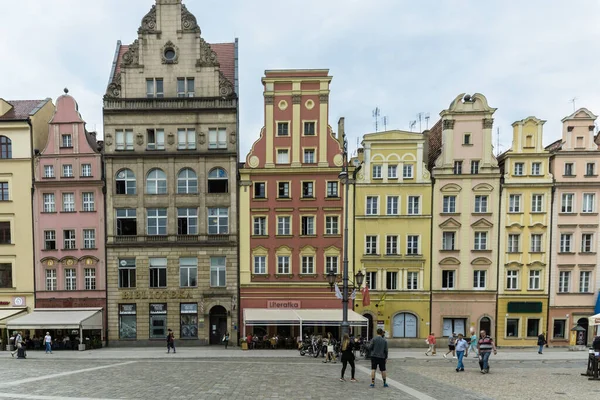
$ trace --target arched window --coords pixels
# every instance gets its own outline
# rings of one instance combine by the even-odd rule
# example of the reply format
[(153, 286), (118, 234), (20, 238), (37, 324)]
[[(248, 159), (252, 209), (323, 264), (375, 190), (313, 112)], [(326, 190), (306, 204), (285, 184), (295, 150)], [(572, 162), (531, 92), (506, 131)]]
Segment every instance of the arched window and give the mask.
[(0, 158), (3, 159), (11, 159), (12, 157), (12, 146), (11, 141), (8, 137), (4, 136), (0, 136)]
[(146, 182), (146, 194), (167, 194), (167, 183), (166, 174), (160, 169), (156, 168), (151, 170), (148, 174)]
[(208, 193), (228, 193), (228, 180), (227, 173), (224, 169), (220, 168), (214, 168), (209, 172), (208, 179)]
[(198, 191), (198, 187), (197, 176), (193, 169), (188, 168), (184, 168), (179, 172), (177, 180), (177, 193), (182, 194), (196, 194)]
[(116, 194), (136, 195), (136, 183), (135, 174), (129, 169), (123, 169), (118, 172), (116, 176)]
[(406, 313), (399, 313), (394, 316), (393, 321), (393, 337), (404, 338), (417, 338), (417, 318), (414, 314)]

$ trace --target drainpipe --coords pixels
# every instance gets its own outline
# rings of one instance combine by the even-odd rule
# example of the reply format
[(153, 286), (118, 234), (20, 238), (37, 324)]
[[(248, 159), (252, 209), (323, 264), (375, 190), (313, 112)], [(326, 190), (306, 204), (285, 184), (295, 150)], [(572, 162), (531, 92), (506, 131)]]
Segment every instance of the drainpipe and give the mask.
[(104, 267), (104, 282), (105, 286), (104, 293), (105, 291), (103, 322), (105, 334), (104, 339), (104, 344), (107, 348), (109, 345), (109, 331), (108, 316), (109, 312), (108, 301), (108, 268), (107, 245), (108, 241), (107, 228), (107, 197), (106, 174), (104, 152), (104, 145), (100, 152), (100, 166), (103, 198), (104, 216)]
[(503, 185), (504, 183), (502, 171), (501, 173), (499, 185), (499, 198), (497, 211), (498, 213), (498, 224), (497, 251), (496, 286), (495, 295), (496, 299), (495, 304), (496, 311), (495, 309), (496, 322), (494, 325), (494, 334), (497, 341), (498, 337), (498, 321), (500, 317), (499, 314), (499, 309), (498, 305), (500, 281), (499, 277), (500, 265), (500, 251), (503, 251), (500, 247), (500, 234), (503, 234), (501, 225), (502, 217), (501, 209), (502, 199)]
[(435, 179), (430, 171), (431, 181), (431, 195), (430, 216), (431, 214), (430, 223), (430, 238), (429, 271), (429, 297), (430, 295), (429, 304), (429, 322), (428, 337), (432, 330), (432, 315), (433, 289), (432, 285), (433, 265), (432, 261), (433, 259), (433, 252), (434, 250), (431, 244), (433, 237), (433, 221), (434, 205), (435, 189), (434, 191), (435, 183)]
[[(34, 302), (33, 307), (35, 310), (36, 300), (36, 262), (35, 227), (34, 202), (35, 184), (35, 178), (34, 159), (35, 155), (34, 152), (33, 127), (31, 117), (28, 117), (26, 121), (29, 126), (30, 142), (30, 150), (31, 160), (30, 164), (31, 170), (31, 202), (32, 230), (32, 248), (33, 252), (32, 256), (33, 260), (33, 294)], [(8, 329), (7, 332), (8, 335)]]
[[(550, 228), (549, 239), (549, 248), (550, 248), (548, 260), (548, 276), (547, 289), (548, 289), (546, 321), (546, 342), (549, 342), (548, 333), (549, 333), (550, 323), (549, 319), (550, 315), (550, 294), (552, 274), (552, 258), (553, 252), (552, 248), (553, 230), (552, 228), (553, 224), (554, 200), (555, 190), (554, 181), (553, 177), (553, 184), (551, 190), (551, 196), (550, 219), (549, 224)], [(569, 324), (567, 323), (565, 326), (565, 330), (569, 332), (568, 328)]]
[[(240, 240), (240, 194), (241, 192), (239, 183), (240, 183), (239, 163), (240, 141), (239, 104), (240, 97), (239, 94), (239, 43), (238, 38), (235, 38), (234, 51), (234, 85), (236, 96), (236, 132), (237, 132), (235, 161), (237, 182), (236, 187), (237, 192), (236, 197), (236, 212), (237, 216), (236, 233), (237, 273), (237, 305), (237, 340), (236, 345), (240, 346), (240, 333), (242, 317), (241, 309), (240, 305), (241, 305), (240, 271), (241, 259), (239, 248)], [(245, 326), (244, 324), (244, 338), (245, 336)]]

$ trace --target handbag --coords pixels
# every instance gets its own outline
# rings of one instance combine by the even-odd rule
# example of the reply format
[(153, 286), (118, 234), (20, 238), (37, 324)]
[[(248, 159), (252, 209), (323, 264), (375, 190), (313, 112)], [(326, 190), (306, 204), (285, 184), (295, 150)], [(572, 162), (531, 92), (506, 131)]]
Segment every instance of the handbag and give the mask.
[(331, 351), (331, 354), (334, 350), (334, 346), (332, 345), (328, 345), (327, 348), (327, 352), (330, 353)]

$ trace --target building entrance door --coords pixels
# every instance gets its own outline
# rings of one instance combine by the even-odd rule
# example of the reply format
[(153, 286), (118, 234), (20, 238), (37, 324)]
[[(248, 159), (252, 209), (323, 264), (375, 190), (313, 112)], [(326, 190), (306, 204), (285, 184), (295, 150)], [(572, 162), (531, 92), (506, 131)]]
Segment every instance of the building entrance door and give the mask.
[(361, 332), (361, 336), (364, 338), (369, 337), (367, 338), (372, 339), (374, 330), (373, 323), (373, 318), (371, 314), (365, 313), (363, 316), (368, 319), (368, 327), (362, 327)]
[(222, 306), (215, 306), (211, 308), (209, 313), (210, 329), (210, 333), (209, 344), (221, 344), (221, 340), (223, 336), (227, 330), (227, 313), (226, 309)]
[(486, 317), (482, 317), (480, 320), (479, 325), (479, 332), (477, 332), (478, 336), (480, 331), (485, 330), (487, 334), (491, 336), (492, 335), (491, 330), (491, 322), (490, 318)]
[(577, 325), (578, 325), (585, 329), (585, 331), (578, 331), (577, 333), (576, 344), (579, 345), (587, 345), (588, 331), (588, 325), (589, 321), (588, 318), (581, 318), (577, 321)]

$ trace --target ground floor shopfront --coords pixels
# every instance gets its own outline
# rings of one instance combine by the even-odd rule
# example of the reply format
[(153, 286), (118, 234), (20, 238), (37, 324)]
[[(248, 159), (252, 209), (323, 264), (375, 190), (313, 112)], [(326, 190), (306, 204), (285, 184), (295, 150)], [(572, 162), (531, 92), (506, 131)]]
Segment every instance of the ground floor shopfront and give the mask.
[(554, 307), (550, 306), (549, 321), (548, 342), (550, 346), (569, 346), (571, 331), (574, 327), (580, 326), (584, 330), (579, 330), (576, 334), (576, 345), (581, 346), (589, 346), (593, 342), (595, 333), (595, 327), (589, 325), (589, 317), (593, 316), (595, 311), (593, 307)]
[(548, 297), (540, 296), (536, 297), (530, 296), (516, 296), (518, 295), (507, 296), (499, 295), (497, 306), (497, 331), (496, 344), (500, 346), (537, 346), (538, 335), (543, 333), (546, 338), (547, 334)]
[(431, 313), (432, 317), (431, 326), (431, 331), (434, 332), (436, 337), (446, 337), (450, 336), (454, 333), (461, 333), (465, 335), (483, 330), (489, 333), (495, 338), (496, 334), (495, 316), (496, 316), (496, 292), (471, 291), (459, 292), (444, 291), (442, 292), (432, 292)]
[(27, 313), (28, 309), (27, 307), (5, 307), (0, 307), (0, 351), (7, 350), (9, 345), (9, 339), (12, 333), (13, 332), (8, 330), (7, 325), (11, 320)]

